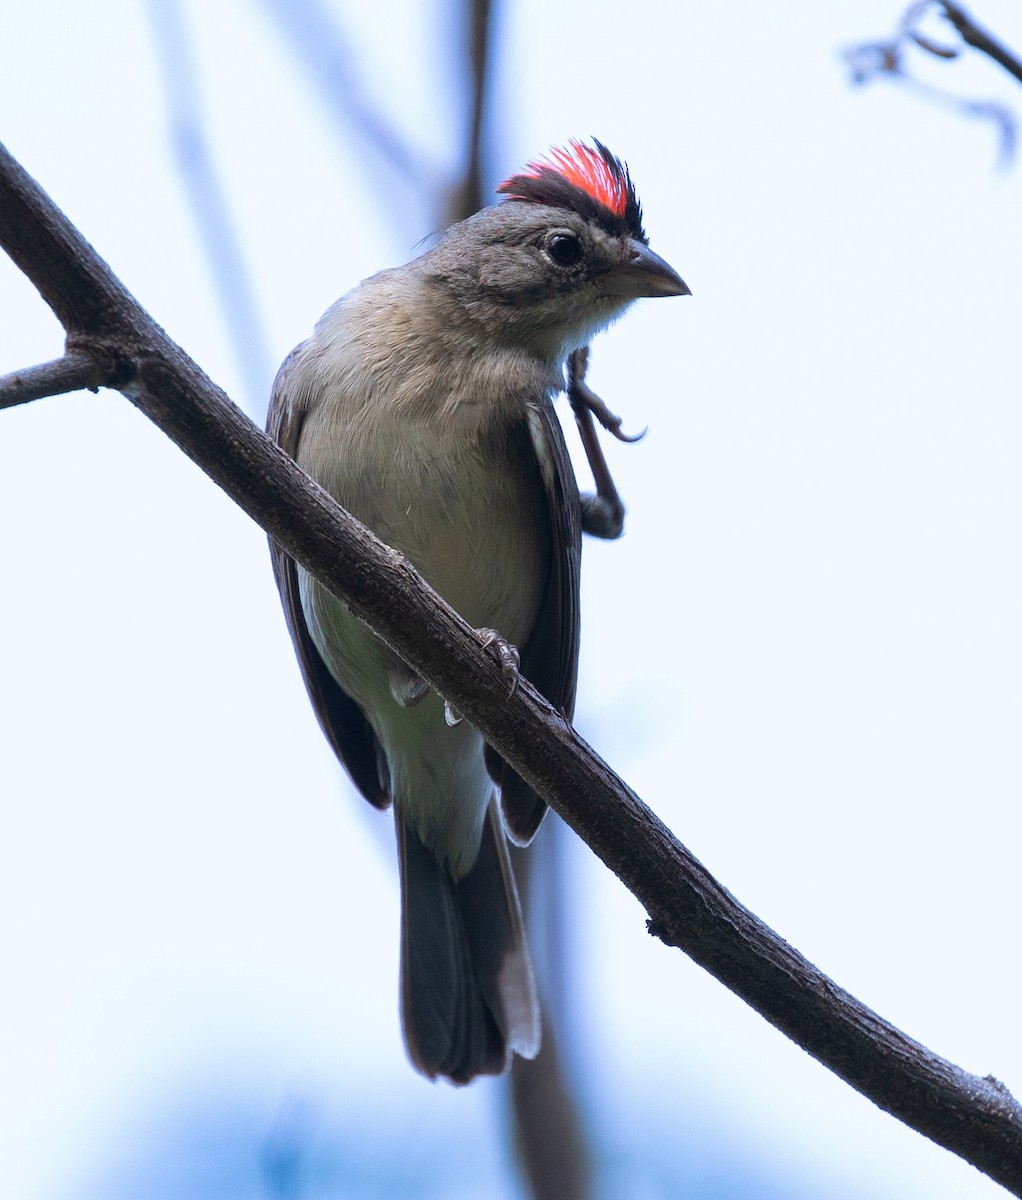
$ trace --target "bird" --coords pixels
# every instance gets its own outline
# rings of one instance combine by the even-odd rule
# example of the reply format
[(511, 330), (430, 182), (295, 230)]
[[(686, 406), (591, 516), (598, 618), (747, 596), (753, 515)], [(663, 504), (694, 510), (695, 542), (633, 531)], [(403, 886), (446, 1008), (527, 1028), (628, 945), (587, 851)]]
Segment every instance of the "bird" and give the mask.
[[(565, 387), (565, 361), (640, 298), (691, 294), (678, 273), (650, 249), (630, 171), (601, 141), (556, 146), (496, 188), (502, 200), (449, 227), (435, 246), (405, 265), (373, 275), (338, 300), (284, 361), (273, 384), (267, 427), (271, 437), (351, 514), (412, 563), (425, 580), (493, 646), (512, 685), (519, 671), (569, 720), (573, 714), (579, 650), (579, 597), (582, 530), (610, 536), (578, 488), (553, 400)], [(324, 734), (361, 794), (378, 809), (394, 806), (401, 899), (400, 1011), (407, 1054), (419, 1073), (459, 1085), (507, 1070), (514, 1055), (535, 1057), (541, 1040), (537, 994), (508, 847), (530, 843), (547, 806), (421, 678), (281, 547), (271, 541), (274, 573), (304, 681)]]

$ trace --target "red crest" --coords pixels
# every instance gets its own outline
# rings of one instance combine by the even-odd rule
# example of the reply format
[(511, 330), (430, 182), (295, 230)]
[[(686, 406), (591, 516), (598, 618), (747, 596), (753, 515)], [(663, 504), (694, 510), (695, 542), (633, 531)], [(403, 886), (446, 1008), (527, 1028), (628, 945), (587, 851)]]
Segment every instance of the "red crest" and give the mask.
[(597, 221), (615, 235), (627, 234), (645, 243), (646, 239), (641, 222), (641, 209), (627, 167), (605, 146), (595, 138), (592, 146), (574, 139), (566, 147), (551, 149), (545, 157), (529, 162), (525, 170), (502, 183), (497, 189), (512, 201), (527, 201), (571, 209), (588, 219)]

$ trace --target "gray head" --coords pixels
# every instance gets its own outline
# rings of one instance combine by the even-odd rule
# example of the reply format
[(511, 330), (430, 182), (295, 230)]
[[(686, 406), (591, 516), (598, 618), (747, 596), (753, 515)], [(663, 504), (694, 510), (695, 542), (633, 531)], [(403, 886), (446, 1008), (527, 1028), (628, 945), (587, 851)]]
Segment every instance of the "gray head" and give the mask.
[(447, 285), (472, 317), (502, 340), (557, 363), (621, 314), (635, 298), (689, 294), (686, 284), (666, 262), (649, 250), (641, 219), (641, 211), (627, 168), (597, 141), (595, 150), (576, 141), (568, 150), (554, 150), (547, 161), (530, 164), (525, 173), (512, 177), (497, 189), (509, 198), (452, 227), (434, 250), (418, 261), (421, 272)]

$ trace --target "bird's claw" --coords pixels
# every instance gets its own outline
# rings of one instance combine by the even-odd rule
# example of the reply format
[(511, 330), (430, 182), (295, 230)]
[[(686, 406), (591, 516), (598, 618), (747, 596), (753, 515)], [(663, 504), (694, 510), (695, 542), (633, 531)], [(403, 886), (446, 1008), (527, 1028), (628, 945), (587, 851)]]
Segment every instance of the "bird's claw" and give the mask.
[[(489, 628), (481, 628), (476, 631), (481, 638), (484, 649), (492, 647), (497, 659), (503, 676), (509, 687), (508, 696), (509, 700), (518, 689), (520, 677), (520, 656), (517, 648), (496, 631)], [(462, 723), (464, 717), (452, 705), (449, 700), (444, 700), (444, 718), (447, 725), (453, 728)]]
[(584, 346), (570, 354), (568, 361), (568, 397), (577, 418), (580, 409), (589, 411), (605, 430), (618, 440), (627, 443), (634, 443), (645, 437), (648, 428), (643, 428), (639, 433), (632, 435), (625, 434), (622, 430), (622, 418), (613, 413), (606, 404), (585, 382), (585, 377), (588, 366), (589, 348)]
[(502, 674), (509, 687), (508, 698), (513, 697), (518, 688), (520, 679), (520, 657), (518, 649), (495, 630), (487, 628), (483, 628), (476, 631), (482, 639), (483, 648), (492, 648), (498, 660)]

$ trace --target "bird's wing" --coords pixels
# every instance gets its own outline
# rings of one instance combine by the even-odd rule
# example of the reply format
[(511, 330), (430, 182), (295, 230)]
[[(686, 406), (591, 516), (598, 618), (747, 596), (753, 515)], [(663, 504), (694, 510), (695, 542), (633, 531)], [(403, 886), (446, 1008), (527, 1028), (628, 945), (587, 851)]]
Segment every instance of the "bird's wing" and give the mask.
[[(378, 808), (386, 808), (390, 802), (389, 789), (381, 779), (384, 760), (375, 735), (360, 707), (336, 682), (316, 648), (309, 633), (300, 599), (297, 567), (293, 559), (271, 539), (270, 546), (274, 572), (288, 626), (306, 687), (319, 722), (328, 741), (365, 798)], [(302, 428), (307, 412), (308, 398), (301, 388), (295, 369), (295, 351), (285, 360), (274, 382), (267, 420), (267, 432), (289, 456), (296, 458)]]
[[(528, 412), (528, 452), (536, 457), (542, 482), (551, 537), (546, 589), (536, 621), (526, 643), (520, 647), (522, 674), (558, 709), (571, 719), (574, 707), (579, 653), (581, 525), (579, 493), (561, 428), (551, 401), (547, 398)], [(532, 840), (548, 806), (491, 748), (487, 746), (487, 764), (493, 778), (501, 785), (503, 815), (510, 835), (521, 846)]]

